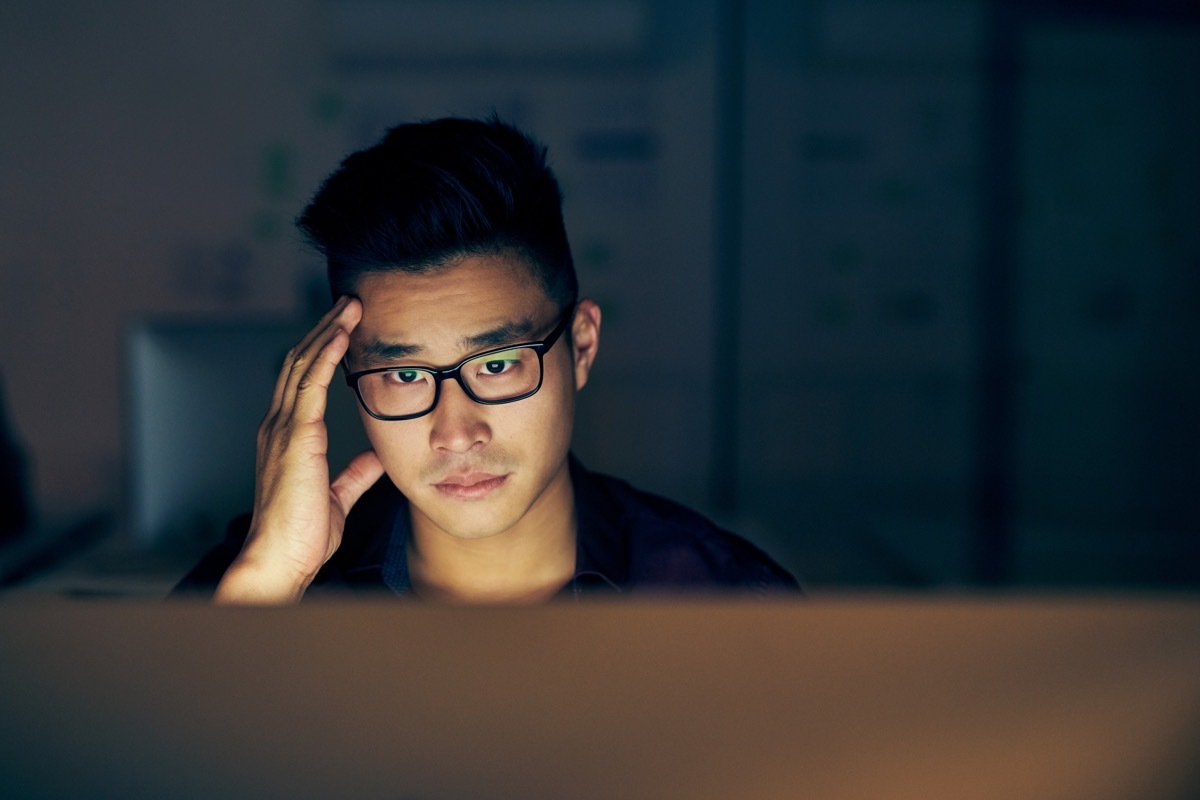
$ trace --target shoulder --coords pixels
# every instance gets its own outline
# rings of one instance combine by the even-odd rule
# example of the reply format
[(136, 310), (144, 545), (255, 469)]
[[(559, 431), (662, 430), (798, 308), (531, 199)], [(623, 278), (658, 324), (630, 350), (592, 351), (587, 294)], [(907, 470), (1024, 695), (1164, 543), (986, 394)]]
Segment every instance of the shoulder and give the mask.
[(579, 467), (575, 483), (586, 495), (580, 504), (580, 512), (593, 518), (580, 523), (597, 535), (617, 539), (625, 553), (626, 581), (629, 586), (647, 588), (704, 588), (759, 592), (794, 591), (799, 588), (796, 579), (761, 549), (743, 537), (721, 528), (699, 513), (670, 499), (635, 488), (623, 480), (587, 471)]

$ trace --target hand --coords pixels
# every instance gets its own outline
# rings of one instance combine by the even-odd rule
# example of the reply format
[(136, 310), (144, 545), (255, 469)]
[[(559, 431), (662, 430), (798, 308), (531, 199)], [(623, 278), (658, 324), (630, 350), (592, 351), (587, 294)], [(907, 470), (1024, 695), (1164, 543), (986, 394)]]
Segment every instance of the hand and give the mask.
[(349, 344), (349, 334), (362, 318), (361, 301), (344, 296), (287, 355), (276, 383), (272, 403), (258, 430), (255, 497), (252, 520), (244, 547), (226, 573), (214, 594), (216, 602), (284, 603), (298, 601), (318, 571), (341, 544), (346, 516), (365, 491), (381, 477), (384, 469), (373, 450), (362, 453), (331, 483), (328, 459), (328, 434), (324, 419), (329, 387)]

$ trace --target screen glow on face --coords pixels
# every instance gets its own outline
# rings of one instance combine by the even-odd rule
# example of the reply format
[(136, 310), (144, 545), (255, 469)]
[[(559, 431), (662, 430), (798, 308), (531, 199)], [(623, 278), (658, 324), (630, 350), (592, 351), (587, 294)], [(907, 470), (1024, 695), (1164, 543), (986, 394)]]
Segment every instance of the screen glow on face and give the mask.
[[(501, 404), (524, 399), (539, 391), (543, 378), (543, 358), (560, 337), (573, 317), (577, 306), (573, 304), (563, 310), (557, 323), (543, 341), (506, 345), (470, 356), (452, 367), (399, 366), (374, 368), (358, 372), (347, 372), (346, 381), (354, 387), (367, 414), (382, 420), (404, 420), (426, 415), (437, 405), (443, 381), (456, 381), (470, 398), (482, 404)], [(486, 340), (504, 333), (524, 337), (530, 327), (508, 324), (473, 338)], [(398, 344), (391, 345), (372, 342), (366, 349), (376, 351), (420, 351), (422, 347)]]
[(529, 367), (523, 353), (533, 353), (527, 348), (515, 348), (501, 352), (489, 354), (473, 359), (466, 364), (463, 374), (469, 380), (474, 379), (499, 383), (503, 380), (513, 381), (520, 376), (523, 367)]

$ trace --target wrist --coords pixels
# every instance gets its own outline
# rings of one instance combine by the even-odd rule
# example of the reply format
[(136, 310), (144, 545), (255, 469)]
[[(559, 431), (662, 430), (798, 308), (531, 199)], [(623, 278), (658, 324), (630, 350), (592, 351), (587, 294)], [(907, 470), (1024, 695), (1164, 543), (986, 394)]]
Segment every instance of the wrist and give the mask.
[(219, 583), (213, 597), (214, 602), (221, 604), (289, 605), (299, 602), (313, 577), (300, 574), (293, 570), (280, 567), (276, 561), (257, 559), (244, 551), (229, 567)]

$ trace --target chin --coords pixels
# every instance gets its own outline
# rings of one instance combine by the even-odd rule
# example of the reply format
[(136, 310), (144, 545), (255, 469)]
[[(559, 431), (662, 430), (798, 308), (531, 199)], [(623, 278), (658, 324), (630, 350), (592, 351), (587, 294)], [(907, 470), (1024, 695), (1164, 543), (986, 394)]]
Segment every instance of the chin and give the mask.
[(478, 512), (467, 514), (426, 514), (436, 526), (449, 535), (462, 540), (476, 540), (488, 538), (502, 533), (510, 529), (516, 520), (502, 513), (491, 513), (481, 508)]
[(483, 539), (502, 533), (509, 529), (521, 519), (522, 514), (509, 503), (488, 500), (458, 501), (435, 496), (419, 506), (418, 510), (439, 529), (458, 539)]

